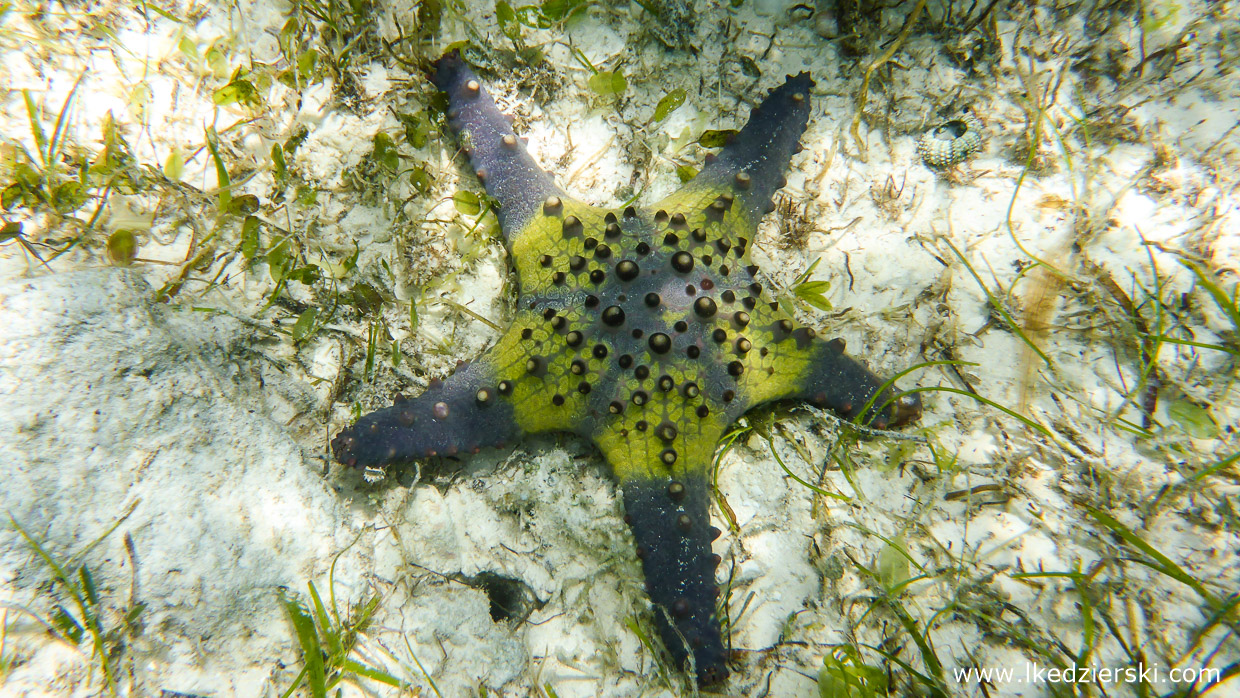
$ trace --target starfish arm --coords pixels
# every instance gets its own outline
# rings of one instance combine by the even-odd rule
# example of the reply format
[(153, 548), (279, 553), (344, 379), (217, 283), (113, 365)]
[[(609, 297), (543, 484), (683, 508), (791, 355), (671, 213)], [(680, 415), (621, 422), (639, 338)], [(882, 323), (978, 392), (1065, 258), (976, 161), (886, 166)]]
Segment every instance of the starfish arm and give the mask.
[(710, 398), (707, 386), (718, 378), (715, 372), (703, 366), (690, 366), (685, 372), (669, 371), (670, 383), (666, 392), (656, 383), (648, 401), (627, 404), (611, 421), (599, 422), (592, 437), (611, 466), (623, 493), (626, 515), (641, 559), (660, 637), (678, 666), (688, 668), (690, 657), (700, 685), (722, 681), (728, 674), (723, 638), (715, 603), (719, 593), (714, 576), (720, 560), (710, 547), (718, 532), (709, 526), (709, 478), (716, 448), (730, 417), (724, 408)]
[[(845, 419), (854, 420), (861, 416), (860, 422), (879, 428), (902, 426), (917, 419), (922, 409), (920, 398), (916, 393), (901, 395), (891, 386), (875, 397), (884, 382), (858, 361), (844, 354), (844, 341), (837, 339), (829, 341), (814, 340), (812, 349), (813, 359), (800, 378), (799, 391), (792, 396), (820, 407), (831, 409)], [(860, 412), (866, 408), (867, 402), (870, 406), (865, 415)]]
[(792, 155), (800, 150), (799, 140), (806, 127), (810, 111), (809, 89), (815, 85), (808, 73), (803, 72), (794, 77), (789, 76), (784, 84), (772, 90), (759, 106), (752, 111), (748, 122), (727, 144), (717, 156), (708, 156), (703, 168), (686, 189), (732, 187), (740, 208), (754, 227), (763, 215), (773, 209), (772, 196), (785, 182), (783, 177)]
[(331, 447), (336, 460), (351, 467), (380, 469), (387, 465), (433, 456), (472, 452), (519, 438), (522, 432), (514, 417), (512, 405), (500, 395), (494, 369), (489, 361), (481, 360), (461, 366), (447, 381), (433, 381), (422, 395), (364, 415), (353, 425), (343, 430), (332, 440)]
[(431, 80), (448, 97), (448, 124), (459, 137), (477, 175), (484, 185), (488, 194), (500, 203), (497, 215), (506, 238), (510, 238), (524, 227), (548, 197), (564, 195), (550, 174), (541, 169), (527, 151), (521, 139), (516, 136), (507, 118), (503, 115), (458, 51), (453, 51), (436, 60)]
[(712, 552), (711, 543), (719, 532), (708, 525), (709, 488), (705, 468), (696, 473), (677, 477), (643, 477), (627, 479), (622, 484), (626, 516), (636, 540), (637, 553), (643, 564), (647, 590), (654, 607), (655, 622), (663, 642), (678, 666), (686, 666), (691, 655), (699, 684), (705, 687), (727, 678), (726, 655), (715, 604), (719, 591), (714, 575), (721, 558)]
[[(781, 400), (799, 400), (832, 410), (845, 419), (854, 420), (861, 416), (861, 422), (878, 428), (901, 426), (917, 419), (921, 412), (921, 403), (918, 394), (900, 395), (891, 386), (878, 394), (884, 382), (857, 360), (845, 355), (845, 343), (840, 339), (825, 341), (815, 338), (807, 327), (791, 330), (783, 342), (772, 345), (778, 348), (761, 359), (743, 383), (744, 409), (766, 402)], [(775, 324), (771, 332), (777, 339), (781, 331)]]

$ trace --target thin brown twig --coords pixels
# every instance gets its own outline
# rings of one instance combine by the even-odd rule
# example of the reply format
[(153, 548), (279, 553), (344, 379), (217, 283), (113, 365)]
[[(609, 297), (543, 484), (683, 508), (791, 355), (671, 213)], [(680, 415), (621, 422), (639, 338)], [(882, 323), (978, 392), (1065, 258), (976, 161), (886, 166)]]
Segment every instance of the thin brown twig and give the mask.
[(926, 0), (918, 0), (917, 4), (908, 16), (902, 29), (890, 46), (866, 68), (861, 88), (858, 95), (856, 109), (851, 126), (851, 133), (857, 145), (859, 156), (862, 162), (866, 162), (868, 155), (868, 147), (859, 134), (859, 127), (863, 110), (867, 100), (870, 81), (874, 71), (890, 60), (906, 41), (926, 5)]

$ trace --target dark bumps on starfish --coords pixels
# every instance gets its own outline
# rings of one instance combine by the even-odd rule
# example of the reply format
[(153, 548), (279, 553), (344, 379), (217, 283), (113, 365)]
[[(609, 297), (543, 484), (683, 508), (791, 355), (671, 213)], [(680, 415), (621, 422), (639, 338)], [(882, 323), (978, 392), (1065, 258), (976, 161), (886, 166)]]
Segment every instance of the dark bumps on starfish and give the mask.
[(795, 324), (756, 279), (747, 248), (809, 120), (811, 78), (803, 72), (771, 91), (741, 131), (685, 187), (648, 209), (605, 210), (572, 199), (538, 166), (461, 56), (454, 51), (436, 62), (431, 80), (448, 96), (449, 125), (470, 147), (472, 169), (484, 172), (486, 192), (500, 203), (498, 215), (522, 292), (511, 328), (485, 355), (414, 399), (365, 415), (331, 441), (336, 460), (372, 472), (392, 464), (430, 456), (471, 452), (534, 433), (568, 430), (594, 441), (610, 464), (621, 488), (662, 641), (678, 666), (694, 665), (700, 685), (722, 682), (729, 672), (717, 611), (716, 556), (709, 521), (708, 469), (720, 438), (737, 418), (756, 405), (779, 400), (803, 400), (877, 427), (897, 426), (918, 417), (918, 398), (878, 392), (883, 382), (834, 344)]

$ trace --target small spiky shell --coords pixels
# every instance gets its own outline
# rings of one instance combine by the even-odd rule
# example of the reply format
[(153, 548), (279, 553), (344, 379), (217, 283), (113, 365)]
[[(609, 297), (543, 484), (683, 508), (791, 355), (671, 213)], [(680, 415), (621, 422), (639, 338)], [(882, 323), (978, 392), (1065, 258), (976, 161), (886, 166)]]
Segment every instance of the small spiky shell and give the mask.
[(980, 149), (982, 142), (982, 129), (980, 121), (967, 109), (959, 119), (951, 120), (928, 131), (919, 139), (917, 147), (919, 154), (926, 165), (935, 168), (947, 168), (962, 162)]

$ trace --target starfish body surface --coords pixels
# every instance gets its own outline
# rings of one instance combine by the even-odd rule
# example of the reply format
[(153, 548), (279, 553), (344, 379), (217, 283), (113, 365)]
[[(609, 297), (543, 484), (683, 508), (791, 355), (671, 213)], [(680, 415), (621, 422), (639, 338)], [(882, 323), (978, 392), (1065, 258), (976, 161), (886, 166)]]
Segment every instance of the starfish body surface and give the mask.
[(842, 340), (824, 341), (784, 312), (763, 287), (749, 253), (761, 217), (773, 208), (771, 200), (809, 119), (811, 79), (807, 72), (790, 77), (752, 112), (748, 124), (685, 187), (651, 207), (610, 210), (573, 200), (538, 166), (469, 67), (455, 51), (436, 61), (431, 80), (448, 96), (448, 119), (489, 195), (499, 202), (498, 215), (521, 290), (511, 329), (484, 355), (417, 397), (366, 415), (332, 440), (334, 458), (349, 466), (372, 469), (429, 456), (474, 452), (538, 432), (572, 431), (596, 443), (620, 485), (661, 638), (677, 665), (692, 669), (703, 686), (728, 676), (726, 651), (716, 610), (718, 557), (710, 547), (719, 532), (709, 525), (709, 470), (720, 438), (736, 419), (756, 405), (778, 400), (803, 400), (882, 428), (913, 420), (921, 410), (916, 396), (898, 396), (858, 362), (845, 355)]

